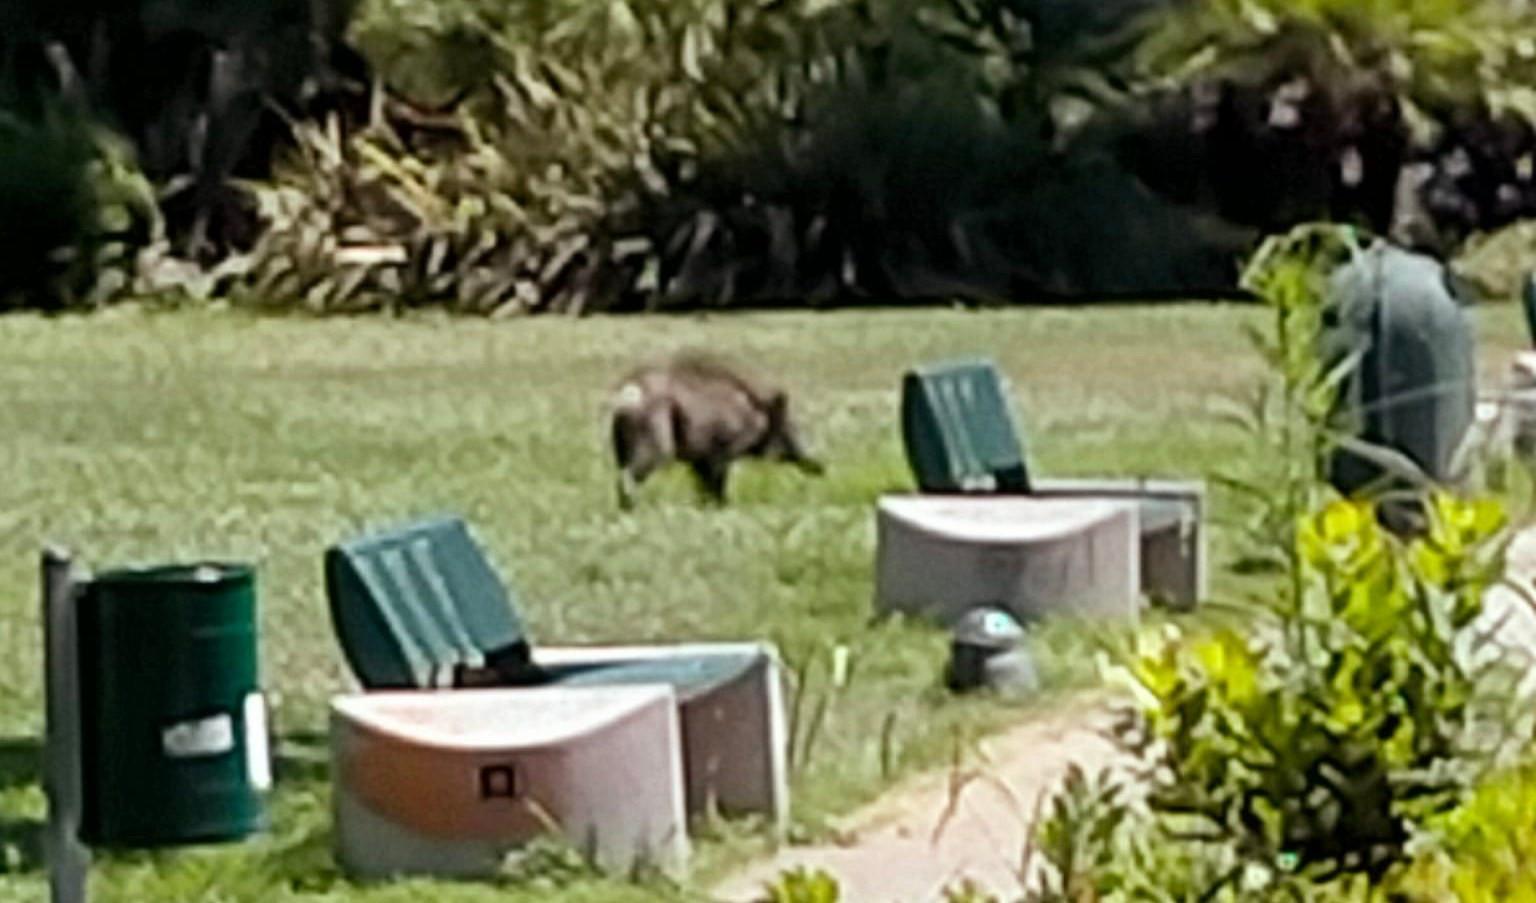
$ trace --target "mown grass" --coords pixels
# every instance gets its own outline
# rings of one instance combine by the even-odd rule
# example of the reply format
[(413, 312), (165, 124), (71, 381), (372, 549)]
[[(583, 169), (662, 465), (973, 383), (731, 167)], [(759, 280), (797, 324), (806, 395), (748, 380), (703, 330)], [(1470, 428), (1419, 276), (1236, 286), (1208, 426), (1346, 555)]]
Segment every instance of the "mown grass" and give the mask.
[[(1261, 374), (1238, 329), (1260, 312), (1235, 305), (989, 312), (915, 311), (504, 322), (258, 319), (235, 314), (122, 312), (81, 319), (0, 318), (0, 414), (6, 479), (0, 482), (0, 735), (13, 738), (0, 745), (0, 900), (46, 899), (34, 832), (42, 811), (35, 759), (42, 712), (36, 557), (43, 540), (63, 541), (94, 565), (222, 555), (259, 565), (263, 668), (283, 738), (272, 834), (236, 847), (97, 859), (93, 889), (97, 901), (678, 900), (687, 889), (662, 885), (633, 887), (545, 868), (541, 884), (470, 885), (417, 882), (367, 887), (347, 883), (330, 860), (323, 737), (326, 699), (350, 685), (321, 595), (320, 552), (329, 543), (363, 529), (446, 509), (464, 514), (521, 596), (535, 639), (550, 642), (771, 638), (793, 665), (809, 662), (811, 701), (825, 694), (828, 650), (849, 645), (855, 678), (835, 699), (794, 784), (797, 830), (812, 834), (910, 769), (942, 763), (966, 737), (1021, 714), (993, 704), (951, 701), (936, 689), (946, 641), (936, 630), (897, 623), (871, 627), (872, 502), (881, 491), (910, 488), (895, 419), (898, 379), (905, 364), (954, 354), (995, 356), (1015, 382), (1033, 463), (1041, 473), (1202, 476), (1239, 462), (1248, 446), (1215, 416), (1224, 399), (1249, 387)], [(608, 388), (635, 359), (688, 344), (737, 354), (780, 376), (791, 389), (811, 440), (832, 466), (821, 481), (760, 464), (741, 468), (730, 508), (701, 508), (680, 473), (656, 481), (631, 515), (617, 514), (601, 416)], [(1038, 644), (1048, 673), (1058, 686), (1080, 677), (1090, 644), (1077, 632), (1055, 627)], [(1523, 342), (1515, 310), (1504, 306), (1479, 315), (1488, 366), (1502, 366), (1493, 351)], [(699, 847), (699, 875), (706, 876), (759, 843), (736, 829)], [(1216, 592), (1239, 587), (1222, 569), (1228, 533), (1214, 534)]]

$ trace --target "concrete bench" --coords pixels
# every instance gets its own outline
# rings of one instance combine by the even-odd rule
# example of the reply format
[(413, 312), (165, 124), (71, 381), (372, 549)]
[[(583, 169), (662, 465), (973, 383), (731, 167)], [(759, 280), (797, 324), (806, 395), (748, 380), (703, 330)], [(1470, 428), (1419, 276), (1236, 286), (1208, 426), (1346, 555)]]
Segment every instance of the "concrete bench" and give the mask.
[(333, 624), (351, 669), (366, 689), (422, 689), (464, 687), (611, 687), (656, 684), (672, 689), (678, 709), (687, 809), (692, 814), (714, 810), (726, 815), (759, 814), (781, 829), (787, 824), (789, 802), (786, 771), (787, 731), (782, 698), (782, 667), (772, 645), (755, 643), (533, 648), (526, 634), (513, 597), (459, 517), (444, 517), (420, 521), (339, 544), (326, 552), (326, 582)]
[(385, 692), (338, 697), (332, 701), (331, 740), (336, 851), (343, 868), (359, 878), (390, 878), (416, 875), (461, 878), (493, 878), (508, 855), (538, 837), (557, 832), (601, 867), (621, 874), (646, 865), (673, 872), (685, 865), (689, 852), (675, 699), (669, 686), (553, 688), (443, 692)]
[(1140, 590), (1187, 608), (1195, 605), (1207, 592), (1204, 483), (1197, 481), (1142, 480), (1133, 478), (1041, 479), (1030, 473), (1018, 424), (1009, 403), (1006, 382), (991, 361), (978, 359), (943, 362), (912, 369), (902, 377), (901, 424), (905, 453), (921, 493), (966, 498), (1017, 496), (1039, 499), (1114, 500), (1133, 501), (1138, 507)]
[(1018, 496), (959, 498), (946, 496), (892, 495), (878, 501), (876, 586), (877, 609), (922, 615), (948, 625), (973, 608), (988, 606), (1004, 607), (1023, 622), (1049, 615), (1135, 620), (1141, 611), (1138, 508), (1135, 502), (1111, 500), (1057, 500)]

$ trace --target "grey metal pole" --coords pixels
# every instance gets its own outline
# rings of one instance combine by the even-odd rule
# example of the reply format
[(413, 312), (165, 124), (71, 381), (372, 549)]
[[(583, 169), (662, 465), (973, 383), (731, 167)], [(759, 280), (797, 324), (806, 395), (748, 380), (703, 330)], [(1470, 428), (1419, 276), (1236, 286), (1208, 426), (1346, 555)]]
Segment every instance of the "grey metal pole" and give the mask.
[(72, 559), (68, 551), (51, 546), (43, 551), (41, 563), (45, 652), (46, 723), (44, 745), (44, 783), (48, 812), (45, 847), (52, 903), (86, 903), (90, 852), (78, 839), (81, 810), (80, 710), (76, 625), (76, 586), (72, 571)]

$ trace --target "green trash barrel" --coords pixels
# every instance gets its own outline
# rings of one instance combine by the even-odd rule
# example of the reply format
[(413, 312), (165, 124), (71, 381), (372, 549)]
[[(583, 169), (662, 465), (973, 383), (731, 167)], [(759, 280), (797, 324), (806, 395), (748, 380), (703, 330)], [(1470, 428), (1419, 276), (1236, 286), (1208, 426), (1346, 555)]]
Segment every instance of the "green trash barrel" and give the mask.
[(198, 563), (101, 573), (83, 587), (78, 606), (82, 787), (81, 840), (96, 847), (139, 848), (236, 841), (266, 827), (264, 797), (271, 780), (265, 702), (259, 690), (254, 569), (240, 564)]
[[(1402, 453), (1435, 482), (1447, 480), (1454, 453), (1473, 422), (1476, 400), (1474, 338), (1471, 322), (1442, 263), (1380, 241), (1334, 274), (1330, 286), (1331, 324), (1324, 328), (1324, 356), (1331, 366), (1355, 350), (1362, 354), (1358, 368), (1343, 383), (1337, 403), (1341, 421), (1358, 439)], [(1341, 450), (1332, 463), (1331, 481), (1342, 493), (1351, 494), (1381, 481), (1387, 474), (1375, 463)]]

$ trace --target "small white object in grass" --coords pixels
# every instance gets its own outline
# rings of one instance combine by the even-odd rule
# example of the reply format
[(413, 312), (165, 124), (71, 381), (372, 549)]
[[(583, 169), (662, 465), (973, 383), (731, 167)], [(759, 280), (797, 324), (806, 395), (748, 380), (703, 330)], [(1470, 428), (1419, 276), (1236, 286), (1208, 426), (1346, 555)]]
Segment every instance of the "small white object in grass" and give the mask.
[(840, 644), (833, 649), (832, 666), (832, 682), (834, 687), (841, 688), (846, 685), (848, 679), (849, 663), (849, 650), (846, 645)]

